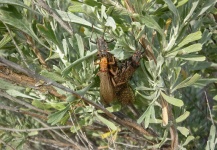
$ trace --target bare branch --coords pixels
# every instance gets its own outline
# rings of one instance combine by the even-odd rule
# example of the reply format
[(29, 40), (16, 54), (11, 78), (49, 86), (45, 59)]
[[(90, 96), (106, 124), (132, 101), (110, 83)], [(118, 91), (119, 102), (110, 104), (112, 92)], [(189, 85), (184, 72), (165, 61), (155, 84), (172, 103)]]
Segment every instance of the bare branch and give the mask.
[(63, 129), (68, 129), (72, 127), (70, 126), (65, 126), (51, 127), (44, 128), (32, 129), (21, 129), (9, 128), (1, 127), (0, 125), (0, 130), (10, 131), (15, 132), (27, 132), (42, 131), (49, 130), (53, 130), (60, 129), (58, 130)]

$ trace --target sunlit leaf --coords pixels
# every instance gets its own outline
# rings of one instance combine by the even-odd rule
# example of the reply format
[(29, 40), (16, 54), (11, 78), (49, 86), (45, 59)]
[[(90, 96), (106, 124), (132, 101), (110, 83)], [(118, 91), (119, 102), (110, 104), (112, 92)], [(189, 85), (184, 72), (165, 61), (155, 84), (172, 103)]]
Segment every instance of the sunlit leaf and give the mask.
[(176, 106), (180, 107), (184, 105), (183, 101), (179, 99), (172, 97), (168, 96), (162, 92), (161, 93), (162, 97), (169, 103), (175, 106)]
[(32, 99), (37, 99), (34, 97), (30, 96), (26, 94), (24, 94), (19, 91), (12, 89), (10, 89), (6, 91), (9, 95), (16, 97), (20, 97)]
[(184, 121), (190, 114), (189, 110), (188, 112), (187, 110), (186, 112), (177, 118), (176, 119), (177, 124), (178, 123)]
[(104, 124), (108, 126), (109, 128), (113, 130), (117, 130), (117, 126), (116, 128), (115, 124), (108, 120), (102, 117), (96, 113), (95, 112), (96, 117)]
[(206, 150), (215, 150), (216, 142), (215, 144), (216, 136), (216, 129), (215, 125), (212, 125), (210, 128), (209, 138), (208, 139), (206, 147)]
[(187, 128), (178, 126), (177, 128), (181, 134), (185, 136), (186, 138), (189, 134), (189, 130)]
[(174, 91), (181, 88), (189, 86), (193, 84), (200, 79), (201, 75), (197, 74), (196, 74), (192, 77), (190, 77), (186, 79), (180, 83), (175, 87), (171, 90)]

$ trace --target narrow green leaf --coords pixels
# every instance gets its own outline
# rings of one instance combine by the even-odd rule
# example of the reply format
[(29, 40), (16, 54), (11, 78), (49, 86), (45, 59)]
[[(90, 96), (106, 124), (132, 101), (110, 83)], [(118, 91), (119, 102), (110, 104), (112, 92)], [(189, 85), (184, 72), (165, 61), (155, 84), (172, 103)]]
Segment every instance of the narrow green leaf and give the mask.
[(28, 95), (22, 93), (18, 91), (13, 89), (10, 89), (6, 91), (9, 95), (16, 97), (20, 97), (32, 99), (37, 99), (34, 97), (32, 97)]
[(71, 6), (69, 6), (68, 11), (70, 11), (72, 13), (84, 13), (85, 12), (83, 8), (82, 7), (83, 3), (82, 3), (78, 1), (73, 1)]
[(187, 128), (183, 127), (179, 127), (181, 126), (177, 127), (177, 128), (180, 132), (180, 133), (186, 137), (189, 135), (189, 130)]
[(188, 136), (186, 140), (183, 145), (184, 146), (185, 146), (191, 141), (195, 139), (194, 136)]
[(36, 25), (36, 26), (38, 30), (45, 38), (46, 39), (51, 41), (57, 45), (60, 47), (58, 48), (62, 48), (62, 46), (57, 39), (56, 36), (51, 27), (50, 24), (46, 23), (46, 26), (39, 24)]
[(71, 71), (72, 67), (80, 63), (91, 56), (95, 55), (97, 52), (97, 50), (95, 50), (85, 56), (75, 61), (70, 65), (63, 70), (62, 74), (65, 76), (66, 75)]
[(84, 57), (84, 46), (81, 36), (77, 34), (75, 34), (76, 40), (77, 40), (77, 44), (79, 49), (80, 56), (81, 58)]
[(179, 49), (180, 48), (190, 43), (191, 42), (201, 39), (202, 35), (201, 31), (197, 31), (197, 32), (192, 33), (185, 37), (178, 45)]
[(17, 0), (0, 0), (0, 4), (9, 4), (23, 7), (27, 9), (32, 11), (33, 12), (38, 13), (35, 11), (30, 7), (29, 7), (22, 2), (23, 1)]
[(174, 50), (170, 52), (166, 55), (166, 57), (175, 56), (178, 54), (181, 58), (182, 56), (182, 55), (191, 53), (200, 51), (202, 48), (202, 44), (200, 43), (196, 43), (198, 44), (194, 44), (184, 48), (180, 49), (177, 50), (177, 48), (174, 52)]
[(192, 17), (193, 14), (195, 10), (196, 9), (199, 2), (200, 1), (193, 1), (192, 4), (192, 6), (188, 14), (185, 18), (183, 23), (186, 23), (190, 17)]
[(32, 37), (42, 45), (48, 49), (50, 49), (47, 46), (42, 43), (38, 37), (34, 32), (32, 28), (32, 26), (30, 22), (25, 18), (22, 15), (22, 14), (17, 11), (13, 6), (9, 6), (9, 7), (6, 8), (6, 7), (0, 9), (0, 20), (5, 23), (10, 25), (24, 32)]
[(187, 3), (189, 1), (187, 0), (182, 0), (178, 1), (178, 4), (176, 6), (177, 8)]
[(69, 105), (63, 109), (52, 114), (48, 116), (48, 118), (47, 122), (50, 123), (52, 124), (50, 125), (54, 125), (61, 121), (61, 120), (68, 111), (70, 107), (69, 106)]
[(42, 75), (46, 77), (51, 79), (52, 80), (56, 81), (57, 82), (65, 82), (66, 80), (62, 77), (60, 77), (62, 76), (54, 72), (48, 72), (47, 70), (43, 70), (39, 73)]
[(146, 117), (145, 118), (145, 128), (148, 128), (150, 121), (151, 113), (153, 112), (150, 112), (154, 109), (151, 109), (152, 105), (151, 105), (148, 112), (147, 113)]
[(190, 77), (186, 79), (180, 83), (175, 87), (171, 90), (172, 92), (178, 89), (189, 86), (193, 84), (200, 79), (201, 75), (197, 74), (196, 74), (192, 77)]
[(179, 58), (184, 60), (195, 61), (205, 61), (206, 59), (206, 57), (201, 55), (197, 55), (189, 54), (188, 55), (176, 56)]
[(168, 96), (162, 92), (161, 93), (162, 97), (169, 103), (175, 106), (176, 106), (180, 107), (184, 105), (183, 101), (179, 99), (172, 97)]
[(216, 129), (215, 125), (212, 125), (210, 128), (210, 132), (206, 147), (206, 150), (215, 150), (215, 144), (216, 146), (215, 141)]
[(217, 101), (217, 96), (216, 94), (213, 98), (213, 99)]
[[(0, 42), (0, 48), (1, 48), (5, 45), (10, 41), (11, 41), (11, 37), (9, 33), (5, 33), (7, 34), (4, 34), (2, 40)], [(13, 38), (15, 35), (13, 32), (12, 34)]]
[(200, 51), (202, 48), (202, 44), (198, 43), (196, 44), (194, 44), (179, 50), (178, 49), (178, 54), (186, 54)]
[(96, 117), (103, 123), (113, 130), (117, 130), (117, 126), (116, 128), (115, 124), (108, 120), (102, 117), (96, 113), (95, 112)]
[(25, 88), (18, 86), (15, 85), (0, 78), (0, 86), (1, 84), (0, 89), (6, 90), (9, 89), (20, 90), (24, 90)]
[(145, 16), (138, 16), (138, 19), (142, 21), (142, 23), (144, 23), (147, 27), (157, 30), (162, 37), (163, 41), (165, 41), (165, 35), (163, 31), (159, 25), (153, 18), (153, 17), (150, 16), (146, 14)]
[[(92, 23), (91, 23), (84, 19), (71, 13), (68, 13), (60, 10), (56, 10), (57, 12), (61, 17), (64, 21), (72, 22), (75, 23), (86, 26), (91, 27), (92, 27)], [(101, 30), (101, 29), (95, 26), (93, 26), (94, 29)]]
[(149, 113), (150, 109), (150, 105), (142, 115), (143, 116), (139, 116), (141, 117), (137, 120), (137, 122), (139, 125), (145, 118)]
[(177, 124), (178, 123), (184, 121), (190, 114), (189, 110), (188, 112), (187, 110), (186, 112), (177, 118), (176, 119)]
[(31, 104), (34, 106), (37, 106), (35, 107), (45, 110), (49, 110), (47, 109), (51, 108), (51, 106), (45, 102), (40, 100), (33, 100)]
[(164, 1), (168, 6), (168, 7), (173, 13), (176, 17), (177, 20), (181, 19), (179, 17), (179, 13), (177, 9), (171, 0), (164, 0)]
[(199, 16), (203, 14), (204, 14), (204, 12), (208, 10), (210, 8), (215, 5), (216, 1), (217, 0), (206, 0), (208, 1), (204, 2), (204, 4), (200, 10), (200, 13), (197, 15)]

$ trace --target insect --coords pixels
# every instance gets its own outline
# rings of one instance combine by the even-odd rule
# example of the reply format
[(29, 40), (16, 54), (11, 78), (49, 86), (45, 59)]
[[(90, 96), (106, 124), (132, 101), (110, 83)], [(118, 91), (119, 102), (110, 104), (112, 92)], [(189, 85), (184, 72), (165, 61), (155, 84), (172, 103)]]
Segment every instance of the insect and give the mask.
[(96, 44), (97, 44), (98, 51), (98, 55), (100, 62), (98, 63), (100, 67), (100, 69), (97, 75), (99, 76), (100, 80), (100, 94), (101, 100), (105, 105), (109, 105), (116, 97), (114, 90), (114, 85), (113, 85), (111, 80), (112, 76), (112, 73), (113, 75), (115, 71), (113, 71), (113, 70), (118, 67), (115, 67), (116, 63), (114, 56), (108, 52), (108, 48), (107, 43), (104, 39), (102, 36), (101, 38), (97, 38)]
[(128, 106), (128, 108), (132, 111), (135, 116), (139, 116), (139, 114), (133, 103), (135, 100), (135, 96), (133, 91), (131, 87), (128, 82), (132, 76), (133, 74), (139, 66), (139, 62), (142, 56), (143, 56), (141, 51), (136, 51), (131, 57), (127, 59), (122, 62), (121, 68), (119, 68), (118, 72), (112, 79), (113, 84), (114, 86), (114, 90), (118, 101), (124, 106)]
[(105, 105), (107, 105), (112, 102), (115, 98), (114, 87), (111, 81), (111, 77), (109, 72), (108, 65), (114, 63), (112, 62), (108, 62), (107, 58), (106, 57), (102, 57), (100, 60), (99, 64), (100, 66), (100, 70), (97, 75), (99, 76), (100, 80), (100, 93), (101, 99)]

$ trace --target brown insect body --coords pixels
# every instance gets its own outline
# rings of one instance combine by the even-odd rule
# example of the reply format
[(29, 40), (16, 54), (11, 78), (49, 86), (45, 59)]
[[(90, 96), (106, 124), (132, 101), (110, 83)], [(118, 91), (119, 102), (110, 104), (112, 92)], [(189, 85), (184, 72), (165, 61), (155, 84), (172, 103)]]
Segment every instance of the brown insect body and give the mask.
[(111, 77), (109, 73), (108, 66), (109, 63), (108, 62), (106, 57), (102, 57), (99, 63), (100, 67), (100, 72), (99, 70), (98, 75), (100, 78), (100, 93), (101, 99), (105, 105), (107, 105), (112, 102), (115, 98), (114, 87), (111, 81)]
[(142, 54), (140, 51), (136, 51), (133, 55), (133, 56), (127, 59), (122, 62), (120, 67), (118, 69), (117, 63), (113, 55), (108, 52), (108, 47), (106, 42), (102, 36), (101, 38), (97, 38), (98, 54), (100, 60), (99, 64), (100, 66), (100, 70), (98, 74), (100, 78), (100, 91), (101, 99), (105, 104), (109, 104), (110, 103), (116, 98), (122, 105), (126, 106), (126, 105), (134, 107), (132, 103), (136, 100), (135, 99), (134, 93), (128, 82), (131, 77), (138, 67), (139, 66), (139, 62), (141, 58)]
[(122, 62), (121, 68), (119, 70), (116, 76), (113, 77), (112, 81), (114, 85), (114, 90), (118, 101), (124, 106), (126, 106), (127, 105), (133, 113), (134, 115), (139, 116), (139, 114), (135, 107), (134, 107), (133, 103), (135, 100), (135, 96), (133, 90), (129, 84), (128, 82), (132, 76), (133, 74), (139, 66), (139, 62), (142, 56), (142, 54), (140, 51), (136, 51), (133, 55), (133, 56), (126, 60)]
[(112, 75), (111, 74), (112, 71), (111, 71), (113, 67), (112, 67), (115, 63), (115, 62), (114, 58), (112, 54), (108, 53), (108, 47), (106, 42), (102, 36), (101, 38), (97, 38), (97, 40), (98, 54), (100, 61), (98, 64), (100, 65), (100, 70), (98, 73), (98, 75), (100, 79), (100, 91), (101, 101), (106, 105), (110, 104), (115, 98), (116, 96), (114, 91), (114, 87), (111, 80)]

